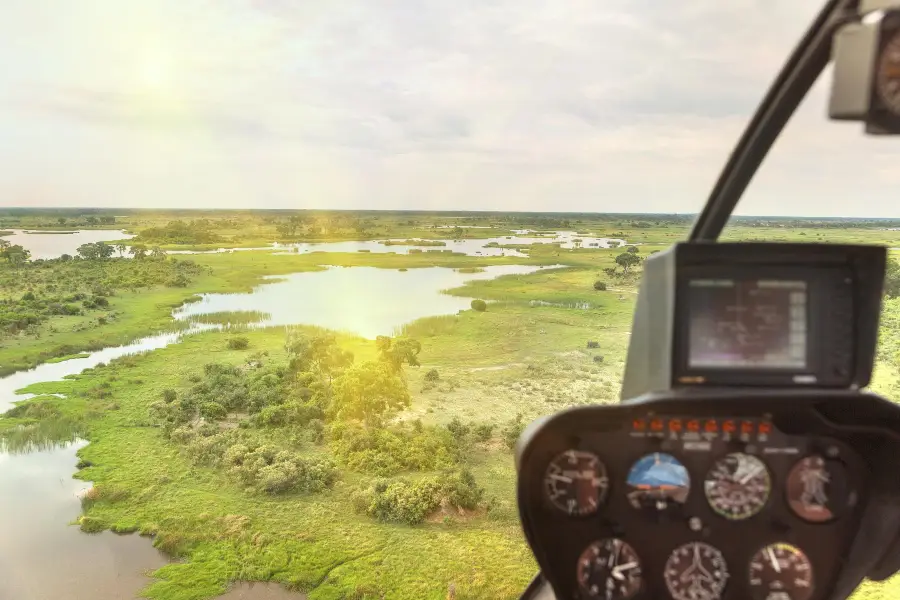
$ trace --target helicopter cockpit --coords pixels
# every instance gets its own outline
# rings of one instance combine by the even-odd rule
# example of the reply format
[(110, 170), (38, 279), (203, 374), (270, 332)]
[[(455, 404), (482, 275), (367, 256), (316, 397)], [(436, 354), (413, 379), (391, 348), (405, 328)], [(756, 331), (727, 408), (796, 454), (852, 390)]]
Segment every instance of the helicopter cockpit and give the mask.
[(900, 452), (900, 406), (865, 390), (872, 374), (887, 252), (880, 246), (777, 243), (717, 243), (718, 235), (770, 147), (820, 73), (833, 61), (830, 118), (864, 121), (867, 134), (900, 134), (900, 2), (832, 0), (823, 8), (777, 78), (734, 151), (687, 241), (648, 257), (636, 307), (620, 404), (576, 407), (532, 423), (521, 436), (516, 451), (518, 505), (523, 530), (541, 571), (522, 598), (569, 600), (839, 600), (849, 597), (864, 579), (883, 580), (900, 570), (900, 484), (895, 461)]

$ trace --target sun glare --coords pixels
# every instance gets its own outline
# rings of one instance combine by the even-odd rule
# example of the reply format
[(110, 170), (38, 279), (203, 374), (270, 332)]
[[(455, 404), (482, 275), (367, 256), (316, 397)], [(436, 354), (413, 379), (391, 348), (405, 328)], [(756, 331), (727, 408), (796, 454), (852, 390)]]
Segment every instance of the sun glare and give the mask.
[(156, 51), (154, 52), (148, 52), (143, 56), (139, 66), (139, 81), (142, 87), (151, 91), (162, 91), (170, 87), (172, 74), (172, 64), (169, 55), (163, 52)]

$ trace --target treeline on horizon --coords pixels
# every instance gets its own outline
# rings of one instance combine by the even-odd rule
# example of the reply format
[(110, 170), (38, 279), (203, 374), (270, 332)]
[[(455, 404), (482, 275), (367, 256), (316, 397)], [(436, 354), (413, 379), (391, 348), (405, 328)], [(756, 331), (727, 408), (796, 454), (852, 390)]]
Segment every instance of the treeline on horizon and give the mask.
[[(140, 217), (150, 217), (156, 215), (176, 215), (180, 218), (207, 218), (217, 214), (233, 216), (248, 215), (264, 219), (294, 215), (306, 215), (318, 217), (356, 215), (392, 217), (417, 216), (487, 219), (497, 222), (519, 223), (531, 219), (581, 220), (586, 219), (604, 221), (638, 220), (690, 224), (696, 219), (696, 213), (636, 213), (614, 212), (492, 211), (371, 210), (333, 209), (212, 209), (92, 208), (55, 208), (9, 207), (0, 209), (0, 220), (32, 217), (52, 219), (64, 218), (68, 221), (110, 224), (115, 223), (115, 218)], [(900, 218), (739, 215), (732, 215), (729, 220), (747, 226), (762, 226), (766, 225), (840, 227), (849, 225), (858, 226), (900, 226)]]

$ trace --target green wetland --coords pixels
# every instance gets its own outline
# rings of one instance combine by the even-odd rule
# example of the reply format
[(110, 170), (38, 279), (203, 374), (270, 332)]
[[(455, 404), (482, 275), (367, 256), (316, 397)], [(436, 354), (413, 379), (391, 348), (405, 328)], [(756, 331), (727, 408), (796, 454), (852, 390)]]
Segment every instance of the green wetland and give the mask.
[[(0, 489), (0, 559), (13, 575), (0, 583), (0, 597), (187, 600), (217, 598), (338, 600), (372, 598), (417, 599), (515, 599), (537, 570), (517, 524), (511, 446), (527, 421), (569, 406), (617, 401), (642, 258), (685, 236), (689, 221), (663, 215), (499, 215), (464, 213), (178, 213), (116, 211), (116, 216), (66, 217), (70, 229), (94, 234), (74, 247), (56, 215), (20, 214), (3, 218), (3, 229), (49, 232), (8, 235), (0, 263), (0, 411)], [(726, 231), (729, 238), (900, 244), (892, 222), (811, 220), (738, 220)], [(900, 273), (892, 267), (885, 305), (874, 390), (896, 398), (900, 321)], [(900, 581), (864, 586), (857, 600), (886, 600), (900, 595)]]

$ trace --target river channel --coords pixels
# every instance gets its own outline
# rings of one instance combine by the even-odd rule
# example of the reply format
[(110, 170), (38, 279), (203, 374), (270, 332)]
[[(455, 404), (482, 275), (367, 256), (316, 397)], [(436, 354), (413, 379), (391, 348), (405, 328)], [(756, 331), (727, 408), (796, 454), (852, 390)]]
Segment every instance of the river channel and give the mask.
[[(75, 452), (86, 443), (80, 439), (60, 447), (22, 454), (0, 453), (0, 559), (0, 598), (31, 600), (122, 600), (133, 597), (150, 582), (147, 574), (165, 564), (166, 558), (155, 550), (147, 539), (106, 533), (88, 535), (69, 525), (80, 513), (78, 494), (91, 485), (72, 478), (77, 460)], [(464, 273), (448, 268), (419, 268), (406, 271), (360, 267), (338, 268), (288, 275), (265, 283), (244, 294), (207, 294), (199, 302), (187, 304), (173, 312), (174, 319), (189, 319), (195, 315), (234, 310), (255, 310), (270, 314), (262, 325), (312, 324), (371, 337), (393, 334), (402, 324), (430, 315), (453, 314), (468, 307), (471, 299), (451, 296), (441, 292), (472, 280), (524, 274), (553, 267), (506, 265), (485, 267), (484, 272)], [(196, 324), (187, 330), (142, 338), (127, 345), (95, 351), (87, 357), (43, 365), (0, 379), (0, 411), (6, 411), (13, 403), (28, 397), (15, 391), (33, 383), (59, 380), (117, 357), (163, 348), (205, 327)], [(238, 585), (223, 599), (266, 600), (299, 600), (304, 597), (271, 585)]]

